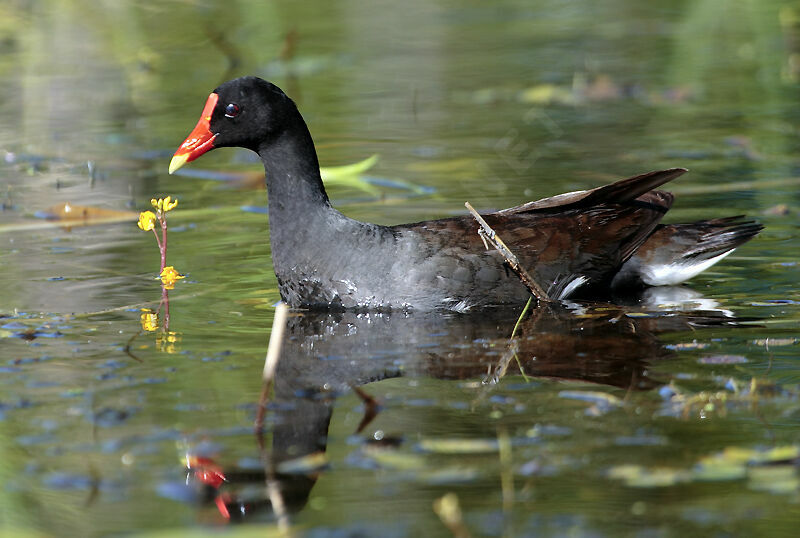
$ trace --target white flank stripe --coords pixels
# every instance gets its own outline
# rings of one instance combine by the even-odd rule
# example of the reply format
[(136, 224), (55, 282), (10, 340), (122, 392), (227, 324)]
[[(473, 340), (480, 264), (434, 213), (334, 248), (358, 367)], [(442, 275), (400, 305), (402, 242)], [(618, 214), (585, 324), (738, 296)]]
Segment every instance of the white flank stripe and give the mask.
[(732, 253), (736, 249), (732, 249), (714, 257), (697, 262), (687, 261), (683, 263), (676, 263), (664, 265), (649, 265), (642, 267), (641, 273), (644, 283), (653, 286), (675, 285), (690, 279), (705, 270)]
[(558, 298), (560, 300), (564, 299), (568, 297), (579, 287), (586, 283), (588, 280), (588, 278), (582, 275), (580, 275), (572, 280), (569, 284), (566, 285), (561, 293)]

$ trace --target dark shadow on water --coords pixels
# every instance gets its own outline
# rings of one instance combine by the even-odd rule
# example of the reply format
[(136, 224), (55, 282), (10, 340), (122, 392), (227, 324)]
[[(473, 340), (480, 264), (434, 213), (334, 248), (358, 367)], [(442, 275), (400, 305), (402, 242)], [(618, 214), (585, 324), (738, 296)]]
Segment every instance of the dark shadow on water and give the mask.
[[(634, 391), (652, 390), (664, 383), (647, 371), (650, 364), (674, 355), (659, 339), (658, 334), (698, 328), (737, 324), (740, 320), (688, 289), (660, 290), (657, 297), (631, 299), (630, 307), (606, 304), (558, 306), (533, 310), (519, 325), (515, 338), (509, 339), (520, 312), (500, 310), (467, 314), (373, 314), (294, 312), (289, 318), (275, 379), (273, 400), (267, 406), (272, 419), (271, 450), (264, 450), (265, 468), (272, 469), (288, 514), (303, 509), (320, 471), (319, 467), (302, 470), (327, 450), (328, 430), (336, 397), (355, 388), (365, 403), (365, 413), (376, 413), (376, 406), (368, 400), (368, 383), (401, 376), (408, 377), (477, 381), (487, 385), (502, 383), (504, 377), (546, 378), (594, 383)], [(219, 487), (206, 487), (207, 496), (233, 521), (273, 512), (270, 501), (264, 494), (253, 496), (253, 485), (264, 485), (269, 472), (234, 469), (222, 470), (227, 481)], [(287, 462), (301, 462), (294, 472), (280, 472)], [(660, 307), (647, 306), (648, 300), (658, 300)]]

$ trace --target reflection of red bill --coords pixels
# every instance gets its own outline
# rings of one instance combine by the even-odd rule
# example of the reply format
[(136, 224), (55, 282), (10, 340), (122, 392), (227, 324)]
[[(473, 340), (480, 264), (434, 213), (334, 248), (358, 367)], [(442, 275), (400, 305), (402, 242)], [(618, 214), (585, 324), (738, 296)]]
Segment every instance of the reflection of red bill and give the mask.
[(186, 461), (186, 465), (193, 473), (197, 480), (216, 489), (220, 487), (222, 483), (226, 481), (225, 475), (221, 467), (208, 458), (187, 456)]
[(169, 167), (169, 173), (172, 174), (186, 163), (194, 160), (209, 150), (214, 148), (213, 143), (216, 135), (211, 133), (210, 128), (210, 119), (219, 97), (216, 93), (211, 93), (208, 98), (200, 118), (194, 129), (178, 149), (171, 160)]
[(215, 503), (219, 511), (224, 518), (230, 520), (230, 513), (228, 509), (226, 504), (229, 500), (228, 495), (220, 495), (215, 498)]

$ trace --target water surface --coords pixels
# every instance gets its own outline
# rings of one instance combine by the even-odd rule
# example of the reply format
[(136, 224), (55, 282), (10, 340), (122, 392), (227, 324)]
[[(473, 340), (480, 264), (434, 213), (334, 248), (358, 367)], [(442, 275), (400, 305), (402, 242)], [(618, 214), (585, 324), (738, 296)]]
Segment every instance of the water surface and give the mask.
[[(267, 483), (282, 491), (292, 531), (300, 535), (449, 536), (452, 532), (434, 510), (434, 502), (453, 492), (461, 510), (459, 523), (473, 535), (793, 535), (800, 512), (798, 330), (798, 170), (800, 12), (792, 2), (536, 2), (232, 2), (0, 3), (0, 203), (0, 533), (85, 536), (138, 532), (277, 531)], [(308, 315), (291, 317), (262, 440), (252, 432), (261, 390), (260, 376), (278, 294), (271, 266), (264, 189), (210, 179), (213, 172), (259, 172), (260, 165), (245, 150), (221, 149), (184, 168), (201, 177), (166, 175), (169, 157), (193, 126), (209, 92), (224, 79), (254, 73), (277, 83), (298, 102), (316, 140), (322, 166), (346, 165), (379, 153), (379, 162), (357, 181), (328, 183), (333, 204), (353, 218), (388, 224), (461, 214), (464, 200), (488, 211), (658, 168), (685, 166), (692, 170), (670, 186), (677, 197), (669, 222), (748, 213), (767, 226), (760, 236), (685, 286), (615, 305), (573, 305), (528, 316), (509, 340), (520, 311), (451, 315)], [(159, 307), (158, 254), (152, 235), (135, 228), (136, 212), (149, 208), (149, 198), (170, 194), (181, 201), (170, 217), (169, 263), (188, 275), (170, 293), (170, 332), (142, 330), (140, 309)], [(39, 217), (63, 203), (132, 212), (123, 222), (66, 227)], [(228, 481), (216, 489), (182, 462), (203, 457), (206, 478), (222, 471)]]

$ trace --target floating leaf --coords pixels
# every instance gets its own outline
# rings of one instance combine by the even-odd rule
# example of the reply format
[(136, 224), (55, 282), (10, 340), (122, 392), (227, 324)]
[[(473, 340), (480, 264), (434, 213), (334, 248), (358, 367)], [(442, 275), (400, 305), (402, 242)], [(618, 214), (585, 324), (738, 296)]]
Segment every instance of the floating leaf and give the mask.
[[(320, 174), (324, 182), (330, 186), (346, 186), (376, 194), (380, 192), (373, 183), (365, 178), (361, 177), (363, 173), (372, 168), (379, 160), (379, 156), (375, 154), (361, 161), (346, 165), (330, 167), (320, 167)], [(253, 189), (260, 189), (264, 187), (264, 170), (230, 171), (214, 171), (198, 169), (182, 169), (176, 172), (177, 175), (209, 180), (229, 182), (238, 189), (246, 190)]]
[(570, 89), (552, 84), (540, 84), (526, 89), (520, 92), (518, 98), (521, 103), (544, 105), (551, 104), (571, 105), (577, 103), (577, 99)]
[(451, 467), (439, 468), (422, 472), (417, 475), (416, 480), (422, 481), (428, 484), (437, 485), (471, 482), (474, 481), (480, 477), (480, 473), (478, 469), (474, 467), (455, 466)]
[(421, 186), (403, 181), (364, 176), (363, 174), (374, 166), (379, 161), (379, 155), (375, 154), (365, 159), (353, 164), (334, 167), (320, 167), (320, 173), (323, 180), (327, 185), (347, 186), (376, 194), (380, 192), (377, 187), (385, 187), (410, 191), (419, 194), (428, 194), (434, 190), (429, 187)]
[(710, 459), (697, 466), (692, 472), (693, 478), (702, 481), (723, 481), (734, 480), (744, 478), (747, 474), (746, 466), (740, 463), (714, 459)]
[(419, 442), (418, 446), (422, 451), (444, 454), (472, 454), (494, 452), (498, 450), (498, 442), (494, 439), (424, 439)]
[(720, 460), (731, 463), (738, 463), (743, 464), (747, 463), (753, 459), (757, 453), (755, 450), (741, 447), (726, 447), (722, 452), (711, 457), (711, 459)]
[(382, 447), (378, 447), (366, 446), (364, 451), (369, 457), (381, 466), (397, 470), (412, 471), (418, 471), (424, 468), (426, 464), (426, 459), (419, 455), (411, 454), (394, 450), (388, 450)]
[(800, 446), (779, 446), (766, 451), (761, 451), (757, 452), (755, 457), (751, 460), (754, 463), (773, 463), (794, 460), (800, 458)]
[(481, 162), (478, 158), (465, 158), (446, 159), (428, 160), (420, 160), (409, 163), (406, 167), (407, 170), (414, 172), (433, 174), (465, 174), (474, 173), (478, 170)]
[(667, 349), (680, 351), (681, 350), (688, 350), (703, 349), (708, 348), (711, 344), (698, 342), (696, 341), (691, 342), (673, 344), (665, 346)]
[(746, 357), (738, 355), (713, 355), (709, 356), (705, 356), (698, 359), (698, 362), (702, 364), (738, 364), (747, 363), (748, 359)]
[(747, 449), (739, 447), (728, 447), (720, 453), (702, 458), (693, 471), (694, 477), (699, 480), (709, 480), (713, 481), (738, 479), (746, 477), (746, 465), (753, 458), (755, 451), (751, 449)]
[(657, 487), (666, 487), (686, 482), (691, 480), (691, 475), (688, 471), (665, 468), (658, 468), (650, 469), (637, 465), (621, 465), (610, 468), (608, 473), (609, 478), (616, 479), (624, 481), (627, 486), (634, 487), (648, 488)]
[(761, 212), (765, 215), (772, 216), (784, 216), (789, 215), (792, 211), (789, 205), (782, 203), (770, 207)]
[(626, 480), (634, 478), (642, 473), (644, 468), (640, 465), (628, 464), (613, 466), (607, 472), (608, 478), (620, 480)]
[(327, 186), (347, 187), (363, 191), (368, 193), (373, 196), (379, 196), (380, 190), (360, 176), (343, 176), (337, 178), (334, 180), (326, 181)]
[(41, 212), (37, 212), (37, 216), (50, 220), (62, 222), (67, 222), (71, 225), (78, 224), (85, 225), (124, 221), (134, 219), (138, 216), (135, 212), (114, 210), (88, 206), (74, 205), (68, 202), (54, 205)]
[(593, 405), (587, 409), (586, 413), (593, 416), (597, 416), (622, 405), (622, 400), (616, 396), (602, 392), (596, 391), (559, 391), (558, 396), (562, 398), (575, 399), (592, 403)]
[(776, 493), (792, 493), (800, 491), (800, 481), (794, 464), (800, 457), (800, 447), (789, 445), (776, 447), (768, 450), (761, 450), (734, 446), (726, 448), (721, 452), (702, 458), (691, 471), (661, 468), (649, 469), (639, 465), (629, 464), (612, 467), (606, 474), (610, 478), (623, 481), (630, 487), (663, 487), (690, 481), (728, 481), (749, 478), (749, 488)]
[(328, 183), (337, 181), (346, 178), (362, 174), (373, 167), (379, 161), (379, 155), (375, 154), (363, 160), (352, 164), (332, 167), (320, 167), (320, 173), (324, 181)]
[(748, 471), (748, 487), (758, 491), (764, 491), (777, 494), (790, 494), (800, 491), (800, 477), (797, 476), (797, 471), (793, 465), (772, 465), (774, 466), (759, 467), (753, 468)]
[(760, 346), (772, 347), (787, 346), (796, 344), (799, 340), (796, 338), (769, 338), (763, 339), (754, 340), (753, 344)]

